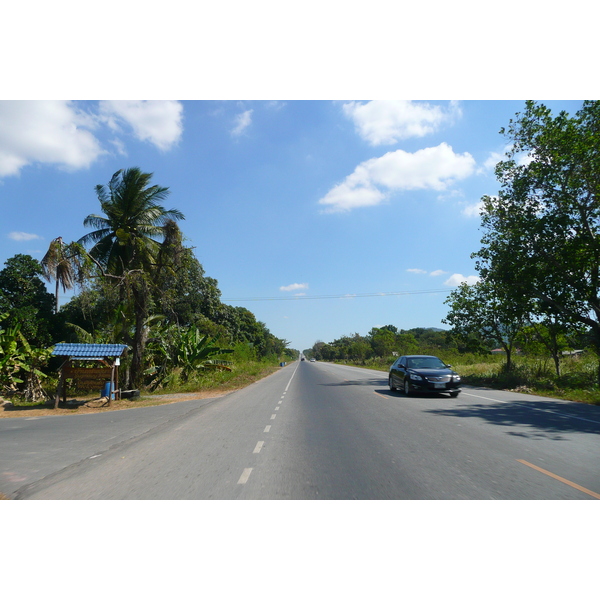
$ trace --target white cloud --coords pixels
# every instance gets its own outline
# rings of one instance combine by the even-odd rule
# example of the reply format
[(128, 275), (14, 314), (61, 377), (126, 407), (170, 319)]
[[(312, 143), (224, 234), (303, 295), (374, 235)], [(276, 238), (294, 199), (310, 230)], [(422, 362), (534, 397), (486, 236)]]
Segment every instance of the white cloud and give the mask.
[[(416, 274), (426, 274), (428, 273), (426, 270), (415, 268), (411, 269), (407, 269), (407, 273), (408, 272)], [(448, 272), (441, 270), (437, 270), (430, 272), (429, 275), (432, 276), (438, 276), (446, 274)]]
[(86, 168), (104, 152), (99, 142), (89, 130), (96, 127), (95, 120), (88, 114), (80, 110), (72, 102), (58, 101), (1, 101), (0, 106), (0, 176), (17, 175), (23, 167), (36, 162), (54, 164), (64, 168), (73, 169)]
[(462, 211), (462, 215), (469, 217), (480, 217), (480, 212), (483, 207), (483, 201), (478, 202), (470, 205), (465, 206)]
[[(0, 177), (18, 175), (23, 167), (36, 163), (56, 165), (61, 168), (74, 170), (88, 167), (106, 152), (96, 134), (105, 126), (119, 133), (124, 124), (129, 125), (138, 139), (146, 140), (165, 151), (180, 139), (182, 131), (182, 117), (183, 107), (180, 102), (166, 101), (106, 101), (82, 104), (66, 101), (37, 101), (0, 101)], [(118, 154), (126, 155), (124, 143), (118, 138), (106, 142), (115, 148)]]
[(287, 286), (283, 286), (279, 287), (280, 291), (291, 291), (304, 289), (308, 289), (308, 287), (309, 287), (307, 283), (295, 283)]
[(492, 171), (496, 168), (497, 163), (505, 159), (504, 155), (497, 152), (491, 152), (489, 156), (485, 161), (481, 170), (481, 172), (487, 172)]
[(324, 212), (335, 212), (348, 211), (358, 207), (378, 205), (389, 197), (389, 193), (379, 190), (378, 185), (390, 191), (424, 189), (444, 190), (456, 180), (466, 178), (474, 172), (475, 162), (470, 153), (456, 154), (448, 144), (442, 143), (435, 147), (427, 148), (411, 153), (400, 150), (387, 153), (381, 157), (368, 160), (357, 166), (354, 172), (341, 183), (332, 188), (318, 203), (327, 206)]
[(420, 102), (396, 100), (376, 100), (367, 103), (355, 102), (350, 102), (343, 105), (344, 114), (353, 121), (360, 136), (372, 145), (393, 144), (399, 140), (411, 137), (422, 137), (435, 131), (443, 124), (461, 115), (460, 109), (456, 103), (450, 103), (450, 108), (446, 110), (439, 106)]
[(100, 114), (110, 128), (118, 130), (120, 125), (124, 122), (132, 128), (135, 136), (142, 141), (148, 141), (162, 150), (169, 150), (181, 137), (183, 129), (182, 123), (183, 113), (183, 107), (181, 103), (176, 101), (100, 101)]
[(38, 239), (43, 239), (42, 237), (36, 234), (21, 232), (13, 231), (8, 234), (9, 238), (14, 241), (28, 241)]
[(463, 282), (469, 285), (474, 285), (480, 281), (480, 277), (473, 275), (465, 277), (461, 274), (454, 274), (443, 283), (446, 285), (454, 287), (458, 286)]
[(515, 157), (518, 166), (526, 166), (528, 165), (535, 160), (535, 156), (532, 154), (524, 154), (524, 153)]
[(437, 196), (437, 200), (444, 202), (448, 200), (452, 200), (458, 198), (464, 198), (464, 192), (459, 189), (453, 189), (446, 192), (442, 193)]
[(241, 135), (251, 124), (252, 120), (252, 116), (253, 110), (251, 109), (239, 114), (235, 116), (235, 127), (231, 130), (231, 134), (236, 137)]
[[(511, 152), (513, 149), (512, 145), (506, 145), (503, 150), (503, 152), (491, 152), (478, 172), (481, 173), (488, 173), (494, 170), (498, 162), (507, 160), (507, 154)], [(518, 166), (525, 166), (529, 164), (534, 160), (534, 156), (527, 153), (515, 153), (514, 160)]]

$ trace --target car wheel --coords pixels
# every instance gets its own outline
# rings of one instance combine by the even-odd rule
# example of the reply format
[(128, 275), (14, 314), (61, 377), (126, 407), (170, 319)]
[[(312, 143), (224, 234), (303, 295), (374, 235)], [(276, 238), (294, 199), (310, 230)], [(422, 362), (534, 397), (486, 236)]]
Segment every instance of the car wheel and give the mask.
[(455, 392), (450, 392), (450, 397), (456, 398), (457, 397), (459, 393), (458, 391), (453, 391)]
[(389, 377), (389, 387), (391, 391), (396, 391), (397, 389), (397, 388), (393, 383), (391, 375)]
[(404, 392), (406, 396), (409, 396), (410, 394), (409, 384), (408, 380), (405, 379), (404, 384)]

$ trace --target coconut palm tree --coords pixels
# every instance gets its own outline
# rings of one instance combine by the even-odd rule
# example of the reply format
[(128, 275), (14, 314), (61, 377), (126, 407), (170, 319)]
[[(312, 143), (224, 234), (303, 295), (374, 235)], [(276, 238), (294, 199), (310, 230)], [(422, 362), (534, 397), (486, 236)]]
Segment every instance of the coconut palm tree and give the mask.
[(76, 267), (75, 258), (69, 247), (63, 241), (61, 236), (51, 241), (48, 250), (41, 261), (42, 271), (44, 278), (50, 282), (54, 280), (56, 284), (55, 291), (55, 309), (57, 313), (59, 309), (59, 286), (62, 286), (64, 292), (74, 287), (76, 276)]
[(140, 168), (135, 167), (125, 170), (121, 169), (114, 174), (108, 185), (97, 185), (95, 189), (103, 212), (106, 216), (90, 215), (84, 220), (85, 227), (93, 227), (97, 229), (82, 237), (78, 242), (84, 245), (94, 243), (89, 252), (90, 256), (98, 261), (111, 275), (121, 275), (133, 269), (142, 269), (152, 264), (161, 245), (156, 238), (162, 238), (164, 234), (164, 226), (170, 221), (184, 218), (183, 214), (175, 209), (166, 210), (160, 203), (169, 195), (169, 189), (156, 185), (148, 186), (153, 174), (141, 172)]
[(185, 218), (182, 213), (175, 209), (166, 210), (161, 203), (169, 194), (168, 188), (150, 184), (152, 173), (143, 173), (137, 166), (115, 172), (107, 186), (98, 184), (95, 188), (104, 216), (93, 214), (85, 218), (84, 226), (97, 228), (79, 240), (80, 244), (86, 245), (93, 244), (88, 253), (106, 277), (116, 277), (125, 284), (124, 289), (131, 293), (135, 318), (135, 326), (131, 373), (132, 384), (138, 385), (142, 370), (141, 362), (146, 340), (145, 322), (149, 313), (150, 290), (152, 286), (152, 274), (155, 269), (161, 245), (159, 240), (164, 239), (168, 232), (168, 226), (176, 220)]

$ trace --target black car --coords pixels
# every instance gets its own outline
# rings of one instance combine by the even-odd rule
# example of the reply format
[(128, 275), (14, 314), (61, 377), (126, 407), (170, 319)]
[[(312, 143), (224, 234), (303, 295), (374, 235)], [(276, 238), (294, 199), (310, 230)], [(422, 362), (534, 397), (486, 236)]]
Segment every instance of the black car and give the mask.
[(425, 355), (406, 355), (397, 359), (390, 368), (389, 377), (389, 386), (391, 391), (402, 389), (407, 396), (413, 393), (448, 393), (453, 397), (457, 397), (460, 391), (460, 376), (441, 360), (437, 357)]

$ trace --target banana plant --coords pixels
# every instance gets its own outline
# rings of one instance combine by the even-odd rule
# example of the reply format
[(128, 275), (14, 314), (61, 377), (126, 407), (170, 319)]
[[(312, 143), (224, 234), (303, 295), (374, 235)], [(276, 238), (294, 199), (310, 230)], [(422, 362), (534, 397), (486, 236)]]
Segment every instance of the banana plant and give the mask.
[[(46, 376), (39, 368), (46, 362), (51, 354), (51, 349), (32, 348), (20, 330), (20, 323), (6, 329), (0, 328), (0, 392), (8, 395), (23, 394), (27, 400), (33, 401), (45, 396), (40, 383)], [(0, 322), (8, 317), (8, 313), (0, 315)]]
[(185, 330), (175, 326), (161, 328), (149, 341), (147, 349), (152, 351), (154, 365), (144, 372), (151, 379), (150, 388), (154, 389), (168, 382), (172, 374), (176, 372), (182, 382), (188, 381), (193, 374), (202, 370), (231, 370), (232, 362), (216, 358), (220, 356), (232, 353), (232, 349), (222, 348), (216, 345), (216, 338), (201, 333), (196, 326)]

